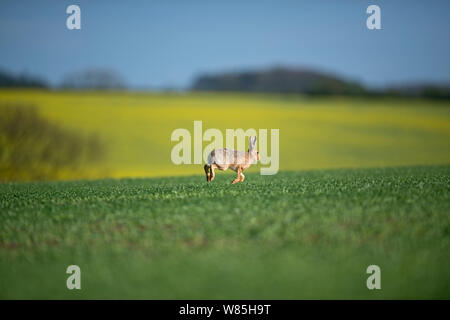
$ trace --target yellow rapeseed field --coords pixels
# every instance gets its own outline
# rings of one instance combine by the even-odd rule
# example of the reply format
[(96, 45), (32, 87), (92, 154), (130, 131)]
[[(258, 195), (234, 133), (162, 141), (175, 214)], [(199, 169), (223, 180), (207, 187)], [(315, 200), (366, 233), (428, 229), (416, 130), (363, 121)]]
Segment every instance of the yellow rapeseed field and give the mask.
[(193, 132), (193, 120), (203, 120), (203, 131), (209, 128), (225, 129), (230, 128), (280, 129), (280, 170), (299, 170), (320, 168), (361, 167), (450, 164), (450, 103), (424, 100), (400, 99), (380, 99), (334, 97), (326, 98), (308, 98), (299, 96), (201, 93), (86, 92), (70, 92), (27, 90), (0, 90), (0, 104), (35, 105), (42, 116), (62, 127), (85, 134), (97, 134), (106, 147), (107, 153), (102, 162), (95, 164), (83, 163), (84, 172), (62, 172), (60, 179), (73, 179), (115, 177), (139, 177), (202, 174), (202, 165), (174, 165), (170, 159), (171, 150), (175, 143), (170, 140), (172, 131), (178, 128), (185, 128)]

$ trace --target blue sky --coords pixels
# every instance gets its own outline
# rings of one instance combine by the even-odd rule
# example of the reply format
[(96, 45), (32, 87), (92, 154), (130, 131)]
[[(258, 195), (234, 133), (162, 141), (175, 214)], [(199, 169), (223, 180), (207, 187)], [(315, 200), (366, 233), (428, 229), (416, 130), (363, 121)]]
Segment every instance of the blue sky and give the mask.
[[(450, 83), (450, 1), (400, 0), (378, 1), (349, 0), (265, 1), (204, 0), (127, 1), (99, 0), (77, 1), (55, 0), (49, 1), (1, 0), (0, 5), (0, 68), (15, 72), (24, 72), (43, 77), (57, 85), (67, 73), (94, 67), (111, 68), (122, 74), (130, 86), (154, 88), (187, 86), (199, 74), (206, 72), (252, 69), (281, 65), (315, 68), (360, 81), (370, 86), (381, 86), (394, 83), (426, 81)], [(66, 25), (66, 7), (74, 3), (81, 7), (82, 30), (67, 30)], [(372, 3), (381, 7), (382, 30), (367, 30), (366, 25), (366, 9)]]

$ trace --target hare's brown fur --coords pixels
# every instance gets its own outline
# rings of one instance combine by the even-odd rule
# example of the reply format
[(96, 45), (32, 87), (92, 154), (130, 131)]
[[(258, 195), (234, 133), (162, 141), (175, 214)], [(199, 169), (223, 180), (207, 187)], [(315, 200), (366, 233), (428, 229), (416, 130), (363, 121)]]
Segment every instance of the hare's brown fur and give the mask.
[(256, 162), (259, 158), (259, 154), (256, 149), (256, 137), (250, 137), (249, 148), (248, 152), (238, 151), (226, 148), (222, 149), (216, 149), (211, 152), (208, 157), (208, 163), (204, 166), (207, 182), (209, 182), (213, 180), (215, 176), (215, 169), (223, 170), (231, 169), (237, 173), (237, 178), (232, 181), (232, 185), (238, 182), (243, 182), (245, 178), (244, 174), (242, 172), (248, 168), (251, 164)]

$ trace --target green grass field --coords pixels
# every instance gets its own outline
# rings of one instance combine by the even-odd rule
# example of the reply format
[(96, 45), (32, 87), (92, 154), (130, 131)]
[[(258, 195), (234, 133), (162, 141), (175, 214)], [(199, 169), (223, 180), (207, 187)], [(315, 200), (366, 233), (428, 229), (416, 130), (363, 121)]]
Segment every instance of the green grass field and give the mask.
[[(450, 298), (450, 195), (450, 103), (446, 101), (330, 97), (320, 98), (280, 95), (196, 93), (60, 92), (29, 90), (0, 90), (0, 106), (34, 106), (45, 120), (77, 134), (98, 136), (107, 151), (101, 162), (85, 162), (76, 170), (60, 170), (55, 179), (73, 181), (2, 183), (0, 187), (0, 298), (151, 298), (215, 299), (374, 298)], [(193, 120), (203, 120), (203, 129), (272, 128), (280, 130), (280, 172), (273, 176), (259, 176), (257, 164), (249, 169), (244, 183), (230, 186), (233, 175), (219, 172), (213, 184), (206, 184), (202, 165), (175, 165), (170, 161), (171, 133), (179, 127), (193, 131)], [(73, 264), (80, 265), (82, 272), (82, 291), (69, 291), (66, 287), (66, 267)], [(382, 291), (369, 291), (366, 287), (366, 267), (373, 264), (380, 265), (382, 274)], [(0, 131), (0, 167), (9, 174), (8, 152), (13, 146)], [(32, 170), (41, 171), (31, 160)]]
[[(274, 176), (247, 175), (246, 182), (230, 186), (231, 174), (218, 174), (214, 183), (206, 184), (203, 176), (168, 178), (0, 184), (0, 298), (146, 298), (155, 299), (178, 298), (234, 299), (359, 298), (363, 299), (400, 298), (450, 299), (450, 199), (450, 166), (325, 170), (280, 173)], [(70, 291), (66, 288), (66, 267), (72, 264), (80, 265), (82, 274), (82, 289)], [(369, 291), (366, 287), (366, 267), (372, 264), (381, 266), (381, 290)]]

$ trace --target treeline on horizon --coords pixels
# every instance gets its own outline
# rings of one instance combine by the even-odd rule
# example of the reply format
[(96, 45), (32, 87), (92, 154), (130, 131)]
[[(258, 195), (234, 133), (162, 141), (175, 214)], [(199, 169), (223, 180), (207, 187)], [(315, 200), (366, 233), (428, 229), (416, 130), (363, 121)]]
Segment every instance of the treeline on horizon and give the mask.
[(392, 86), (381, 89), (370, 89), (357, 82), (344, 79), (335, 75), (313, 70), (280, 67), (264, 70), (238, 72), (220, 73), (209, 75), (202, 75), (197, 78), (192, 85), (191, 90), (198, 91), (223, 91), (246, 92), (258, 92), (296, 94), (301, 94), (313, 96), (341, 95), (342, 96), (375, 96), (410, 97), (438, 99), (450, 99), (450, 85), (426, 84), (406, 84), (398, 86)]
[[(392, 86), (381, 89), (370, 89), (358, 82), (345, 79), (335, 75), (314, 70), (282, 67), (270, 68), (272, 69), (235, 72), (227, 72), (212, 74), (204, 74), (197, 77), (189, 87), (189, 91), (238, 92), (298, 94), (313, 96), (332, 96), (336, 95), (345, 96), (396, 97), (426, 98), (433, 99), (450, 99), (450, 84), (421, 83)], [(127, 88), (122, 76), (112, 70), (106, 69), (91, 69), (73, 73), (66, 76), (58, 87), (51, 86), (45, 80), (27, 75), (16, 75), (0, 70), (0, 87), (7, 88), (31, 88), (77, 90), (123, 90)]]

